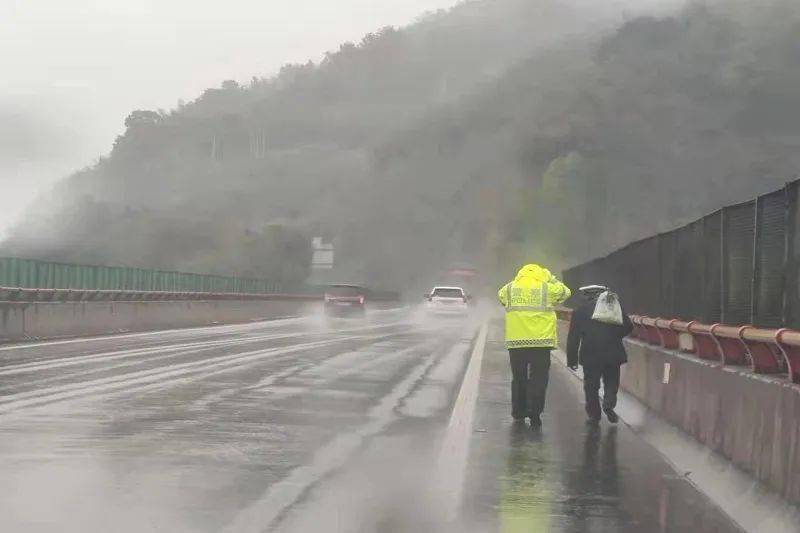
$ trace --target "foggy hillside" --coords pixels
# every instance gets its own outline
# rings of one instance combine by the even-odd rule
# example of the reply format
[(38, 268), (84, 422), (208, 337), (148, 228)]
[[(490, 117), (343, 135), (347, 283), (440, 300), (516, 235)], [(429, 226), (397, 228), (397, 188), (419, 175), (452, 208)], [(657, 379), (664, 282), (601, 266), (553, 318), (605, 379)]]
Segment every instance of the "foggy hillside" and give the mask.
[[(562, 6), (560, 1), (487, 0), (465, 3), (450, 11), (427, 15), (417, 23), (400, 31), (388, 28), (367, 36), (358, 44), (345, 43), (320, 64), (288, 65), (274, 78), (254, 78), (247, 83), (223, 82), (220, 88), (207, 90), (196, 100), (171, 111), (133, 111), (126, 121), (126, 133), (118, 138), (109, 157), (61, 182), (47, 198), (35, 204), (4, 246), (7, 253), (67, 261), (95, 262), (255, 276), (280, 277), (265, 258), (280, 255), (295, 278), (303, 278), (307, 270), (307, 237), (323, 231), (341, 247), (349, 246), (347, 227), (364, 215), (353, 206), (374, 183), (373, 150), (396, 131), (424, 117), (427, 113), (503, 75), (508, 68), (542, 46), (601, 25), (599, 12)], [(268, 241), (277, 239), (285, 245), (274, 250)], [(256, 253), (252, 240), (265, 242)], [(351, 272), (354, 278), (363, 277), (363, 272)]]
[(509, 270), (522, 260), (533, 259), (558, 267), (600, 254), (633, 239), (666, 229), (727, 202), (748, 197), (793, 177), (798, 167), (800, 70), (784, 67), (798, 61), (796, 38), (800, 17), (791, 0), (767, 2), (758, 9), (742, 7), (689, 7), (674, 17), (621, 17), (613, 10), (549, 0), (486, 0), (467, 2), (449, 12), (427, 16), (408, 28), (382, 30), (327, 56), (320, 65), (288, 65), (274, 78), (256, 78), (246, 83), (229, 81), (173, 111), (133, 111), (107, 159), (66, 179), (27, 213), (4, 245), (3, 253), (51, 259), (246, 275), (300, 282), (308, 272), (309, 236), (322, 234), (336, 243), (340, 273), (360, 281), (401, 287), (427, 283), (440, 267), (456, 261), (471, 261), (488, 272)]
[[(730, 203), (750, 199), (754, 194), (775, 189), (796, 176), (800, 165), (800, 70), (785, 67), (800, 62), (796, 38), (800, 29), (800, 9), (792, 2), (778, 1), (752, 6), (747, 2), (706, 3), (689, 6), (674, 17), (641, 17), (630, 20), (598, 43), (574, 41), (529, 58), (481, 93), (435, 112), (379, 149), (379, 167), (398, 211), (386, 227), (396, 227), (404, 219), (428, 236), (431, 249), (440, 247), (433, 233), (456, 235), (464, 227), (471, 238), (479, 226), (486, 232), (482, 237), (499, 272), (508, 276), (518, 264), (531, 259), (562, 268), (601, 255), (636, 239), (669, 229)], [(420, 248), (420, 239), (409, 237), (407, 254)], [(369, 227), (373, 229), (388, 217), (384, 210)], [(415, 205), (413, 216), (402, 213), (404, 205)], [(445, 217), (441, 217), (441, 205), (451, 206)]]

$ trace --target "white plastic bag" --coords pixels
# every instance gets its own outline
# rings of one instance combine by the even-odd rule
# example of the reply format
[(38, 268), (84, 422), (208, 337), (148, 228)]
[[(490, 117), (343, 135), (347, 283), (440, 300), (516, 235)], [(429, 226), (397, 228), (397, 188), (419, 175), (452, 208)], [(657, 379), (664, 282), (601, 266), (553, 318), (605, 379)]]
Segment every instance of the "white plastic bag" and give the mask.
[(603, 323), (615, 325), (623, 325), (623, 320), (622, 311), (618, 296), (614, 292), (606, 291), (599, 295), (593, 312), (592, 319)]

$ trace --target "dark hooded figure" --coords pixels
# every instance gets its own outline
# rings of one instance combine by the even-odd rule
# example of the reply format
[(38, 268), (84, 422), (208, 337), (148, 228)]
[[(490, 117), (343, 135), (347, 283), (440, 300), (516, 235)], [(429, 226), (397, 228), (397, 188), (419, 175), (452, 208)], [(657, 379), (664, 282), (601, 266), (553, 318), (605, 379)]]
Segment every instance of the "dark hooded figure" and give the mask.
[[(620, 366), (627, 362), (627, 355), (622, 341), (633, 329), (630, 319), (617, 299), (615, 293), (610, 293), (606, 287), (595, 285), (580, 288), (585, 302), (572, 314), (567, 345), (567, 363), (570, 368), (577, 369), (579, 364), (583, 366), (586, 410), (590, 423), (599, 423), (601, 416), (601, 406), (599, 396), (599, 388), (602, 380), (604, 391), (602, 409), (611, 423), (617, 423), (618, 417), (614, 410), (616, 406), (620, 379)], [(611, 323), (593, 318), (598, 300), (601, 296), (618, 305), (619, 323)]]

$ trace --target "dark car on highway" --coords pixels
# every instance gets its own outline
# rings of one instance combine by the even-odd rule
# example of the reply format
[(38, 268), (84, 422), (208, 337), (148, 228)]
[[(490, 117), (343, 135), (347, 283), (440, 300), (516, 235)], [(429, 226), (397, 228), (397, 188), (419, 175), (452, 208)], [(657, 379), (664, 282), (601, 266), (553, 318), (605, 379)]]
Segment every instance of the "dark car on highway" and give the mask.
[(325, 293), (325, 311), (328, 316), (364, 316), (366, 311), (367, 290), (361, 286), (349, 284), (336, 284), (328, 287)]

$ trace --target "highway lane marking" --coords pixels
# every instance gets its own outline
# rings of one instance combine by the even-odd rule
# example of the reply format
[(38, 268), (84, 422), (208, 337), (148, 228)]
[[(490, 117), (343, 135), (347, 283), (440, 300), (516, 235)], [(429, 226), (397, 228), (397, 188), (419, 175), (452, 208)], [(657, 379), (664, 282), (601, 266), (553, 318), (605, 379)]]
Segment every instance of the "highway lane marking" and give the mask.
[(300, 322), (308, 319), (308, 317), (294, 317), (276, 320), (266, 320), (244, 324), (236, 324), (172, 329), (133, 333), (127, 333), (104, 335), (30, 343), (21, 343), (0, 347), (1, 352), (65, 345), (79, 343), (84, 343), (106, 341), (153, 336), (166, 336), (177, 333), (190, 335), (195, 332), (200, 331), (211, 333), (236, 333), (241, 331), (262, 328), (269, 329), (283, 325), (287, 322)]
[(271, 374), (261, 380), (256, 384), (240, 388), (231, 388), (211, 393), (196, 400), (187, 408), (189, 411), (196, 410), (208, 410), (210, 405), (224, 401), (228, 398), (235, 396), (243, 391), (257, 390), (262, 387), (267, 387), (282, 379), (289, 377), (294, 374), (300, 372), (314, 364), (315, 363), (307, 362), (292, 366), (282, 371)]
[[(174, 387), (180, 385), (203, 379), (207, 379), (214, 376), (232, 372), (239, 372), (251, 364), (260, 364), (263, 360), (255, 360), (246, 364), (225, 367), (211, 372), (195, 375), (191, 375), (177, 379), (165, 382), (159, 381), (154, 383), (104, 394), (104, 398), (117, 397), (134, 393), (139, 393), (156, 391)], [(400, 334), (395, 334), (372, 336), (372, 338), (379, 339), (383, 339), (403, 335), (401, 332)], [(90, 400), (92, 398), (80, 398), (79, 400), (83, 402)], [(358, 339), (363, 339), (368, 337), (362, 337)], [(283, 356), (288, 354), (279, 354)], [(353, 340), (352, 338), (346, 340)]]
[(462, 499), (470, 442), (472, 436), (474, 416), (479, 389), (481, 371), (489, 325), (488, 320), (481, 325), (473, 351), (441, 445), (437, 467), (436, 482), (442, 501), (441, 508), (447, 521), (452, 522), (457, 518)]
[(428, 418), (448, 406), (451, 396), (452, 387), (456, 384), (462, 372), (464, 363), (470, 347), (470, 343), (461, 341), (453, 345), (449, 351), (437, 364), (418, 389), (404, 401), (400, 411), (405, 416), (416, 418)]
[[(6, 397), (13, 393), (2, 393), (22, 386), (41, 385), (48, 383), (56, 383), (62, 381), (68, 381), (76, 376), (87, 376), (91, 374), (107, 373), (124, 368), (129, 368), (161, 361), (199, 353), (213, 349), (226, 348), (232, 348), (240, 345), (279, 339), (295, 338), (305, 334), (293, 334), (291, 335), (273, 335), (258, 337), (249, 337), (242, 339), (228, 339), (221, 341), (195, 343), (152, 349), (148, 348), (146, 352), (140, 352), (136, 350), (105, 358), (101, 362), (123, 359), (151, 353), (165, 353), (157, 357), (150, 357), (115, 365), (98, 367), (76, 372), (72, 372), (46, 378), (31, 379), (21, 382), (15, 382), (12, 386), (0, 387), (0, 403)], [(46, 367), (47, 371), (54, 367)], [(36, 391), (27, 391), (34, 394)], [(60, 364), (55, 367), (65, 366)], [(368, 327), (363, 331), (369, 331)], [(308, 335), (315, 336), (324, 334)], [(355, 339), (360, 337), (349, 337)], [(1, 376), (5, 372), (0, 372)]]
[[(87, 377), (91, 375), (109, 373), (123, 369), (139, 367), (140, 366), (193, 355), (198, 355), (205, 351), (229, 348), (236, 348), (239, 344), (227, 343), (222, 345), (197, 347), (192, 349), (168, 350), (161, 351), (171, 352), (155, 357), (145, 358), (107, 366), (93, 367), (89, 369), (66, 373), (46, 378), (38, 378), (26, 381), (16, 382), (11, 386), (0, 388), (0, 402), (10, 394), (14, 394), (13, 390), (27, 386), (38, 386), (41, 388), (27, 391), (32, 393), (36, 390), (41, 390), (42, 385), (63, 382), (71, 382), (76, 376)], [(107, 361), (118, 358), (110, 358), (101, 362)], [(151, 369), (155, 370), (164, 366)], [(122, 376), (131, 374), (120, 374)], [(4, 391), (13, 391), (8, 393)], [(132, 356), (124, 356), (128, 358)]]
[[(375, 346), (371, 344), (359, 350), (350, 350), (330, 355), (318, 363), (310, 362), (297, 365), (278, 373), (268, 376), (257, 383), (238, 389), (230, 389), (224, 394), (220, 392), (211, 395), (214, 399), (201, 398), (192, 405), (199, 405), (204, 407), (211, 403), (216, 402), (235, 395), (240, 391), (249, 392), (261, 392), (268, 389), (279, 379), (284, 379), (296, 375), (299, 379), (301, 373), (309, 370), (318, 371), (320, 366), (341, 358), (358, 354), (364, 354), (364, 348)], [(425, 349), (427, 344), (434, 344), (430, 341), (426, 341), (400, 351), (388, 353), (362, 362), (358, 365), (341, 371), (330, 377), (326, 376), (313, 384), (300, 387), (297, 392), (284, 393), (279, 396), (282, 400), (295, 396), (303, 392), (311, 391), (340, 379), (363, 371), (368, 368), (382, 364), (387, 360), (405, 356), (421, 349)]]
[(316, 451), (309, 463), (296, 467), (282, 480), (270, 486), (260, 498), (239, 513), (223, 531), (232, 533), (253, 532), (263, 532), (270, 528), (290, 506), (297, 502), (308, 489), (335, 470), (343, 466), (350, 457), (355, 453), (365, 440), (384, 431), (397, 417), (395, 411), (405, 397), (412, 393), (416, 385), (439, 359), (443, 351), (433, 351), (384, 397), (367, 413), (368, 423), (339, 435)]
[(114, 350), (93, 354), (68, 356), (57, 359), (43, 360), (0, 367), (0, 376), (78, 365), (84, 363), (91, 363), (101, 359), (107, 361), (159, 352), (206, 346), (213, 347), (228, 345), (244, 344), (267, 340), (288, 339), (306, 336), (310, 337), (322, 335), (330, 335), (355, 333), (392, 327), (400, 324), (393, 324), (369, 326), (365, 327), (326, 331), (307, 331), (295, 333), (284, 333), (243, 337), (234, 337), (216, 340), (212, 339), (180, 344), (166, 344), (143, 348), (136, 348), (121, 350)]
[[(92, 343), (106, 341), (115, 341), (125, 339), (148, 337), (164, 337), (172, 335), (178, 337), (186, 336), (190, 337), (198, 332), (208, 333), (210, 335), (234, 335), (249, 331), (256, 331), (260, 329), (273, 329), (291, 323), (301, 324), (315, 321), (315, 316), (301, 316), (297, 317), (274, 319), (268, 319), (242, 324), (234, 324), (171, 329), (132, 333), (124, 333), (39, 342), (25, 343), (18, 343), (6, 346), (0, 346), (0, 352), (4, 352), (52, 347), (82, 343)], [(368, 327), (386, 327), (404, 324), (413, 325), (410, 320), (404, 318), (390, 322), (373, 324)]]
[[(407, 331), (388, 334), (352, 336), (265, 350), (256, 350), (174, 365), (95, 380), (89, 382), (77, 383), (0, 397), (0, 417), (18, 413), (19, 408), (38, 407), (71, 400), (88, 401), (101, 394), (105, 397), (112, 395), (125, 395), (135, 392), (143, 392), (162, 389), (232, 371), (239, 371), (250, 364), (263, 362), (263, 360), (300, 351), (333, 345), (344, 342), (384, 339), (405, 335)], [(164, 378), (178, 378), (168, 379), (165, 383)], [(218, 369), (211, 372), (203, 372)]]
[[(302, 337), (313, 337), (327, 334), (323, 332), (302, 332), (290, 334), (276, 334), (219, 340), (199, 341), (197, 342), (117, 351), (113, 351), (83, 356), (75, 356), (54, 360), (20, 365), (0, 370), (0, 375), (11, 375), (58, 368), (86, 363), (104, 362), (144, 355), (182, 350), (190, 350), (186, 353), (191, 353), (193, 348), (197, 348), (201, 351), (206, 349), (255, 343), (271, 340), (281, 340)], [(157, 360), (159, 358), (141, 359), (144, 362)]]
[(89, 393), (100, 392), (176, 376), (208, 370), (222, 366), (239, 365), (268, 357), (331, 345), (356, 340), (352, 337), (340, 339), (332, 339), (272, 349), (262, 349), (223, 356), (136, 372), (85, 382), (66, 385), (11, 395), (0, 398), (0, 415), (7, 413), (20, 408), (72, 398)]
[[(69, 357), (46, 361), (41, 361), (1, 368), (0, 375), (12, 375), (73, 366), (87, 363), (104, 362), (157, 353), (166, 353), (176, 351), (187, 350), (190, 354), (193, 348), (216, 348), (222, 346), (245, 344), (251, 342), (259, 342), (267, 340), (290, 339), (304, 334), (273, 334), (256, 337), (234, 338), (222, 340), (202, 341), (179, 344), (168, 344), (152, 347), (110, 351), (95, 354)], [(151, 361), (155, 359), (141, 359), (142, 362)]]
[[(312, 384), (297, 387), (298, 390), (287, 391), (279, 395), (281, 399), (291, 398), (309, 390), (313, 391), (342, 379), (358, 374), (363, 374), (371, 368), (384, 366), (388, 361), (405, 357), (416, 352), (429, 349), (433, 350), (443, 341), (437, 340), (433, 341), (429, 340), (412, 345), (399, 351), (393, 351), (375, 356), (363, 361), (356, 365), (340, 371), (332, 375), (323, 375), (322, 377), (306, 376), (306, 378), (317, 379)], [(338, 354), (326, 360), (328, 362), (340, 357), (363, 353), (362, 349)], [(318, 373), (319, 365), (311, 365), (307, 370)], [(373, 354), (364, 354), (365, 358)], [(303, 379), (299, 374), (297, 379)]]

